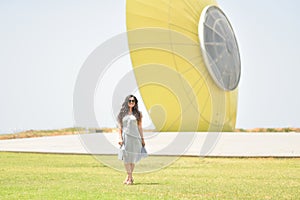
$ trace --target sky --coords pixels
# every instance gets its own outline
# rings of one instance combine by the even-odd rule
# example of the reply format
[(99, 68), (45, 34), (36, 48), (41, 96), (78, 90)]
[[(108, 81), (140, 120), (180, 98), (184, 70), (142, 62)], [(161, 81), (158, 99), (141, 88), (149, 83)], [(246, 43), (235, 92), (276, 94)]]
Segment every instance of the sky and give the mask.
[[(70, 127), (74, 127), (73, 104), (73, 93), (78, 74), (82, 66), (90, 54), (101, 44), (112, 37), (125, 31), (125, 2), (121, 0), (93, 0), (85, 1), (79, 0), (45, 1), (31, 0), (0, 0), (0, 89), (1, 93), (0, 104), (0, 133), (12, 133), (24, 130), (35, 129), (52, 129)], [(241, 55), (242, 69), (239, 91), (237, 122), (236, 128), (275, 127), (300, 127), (300, 105), (299, 101), (300, 71), (299, 61), (300, 43), (300, 15), (297, 9), (300, 7), (300, 2), (295, 0), (278, 1), (264, 0), (239, 1), (233, 0), (219, 0), (218, 3), (229, 19), (236, 35)], [(103, 89), (99, 86), (95, 98), (103, 100), (102, 104), (95, 109), (100, 110), (111, 102), (114, 84), (110, 84), (112, 75), (117, 79), (131, 70), (128, 64), (128, 56), (124, 56), (113, 63), (103, 80)], [(100, 127), (115, 127), (115, 120), (109, 110), (95, 113)], [(152, 121), (145, 115), (144, 126), (148, 126)], [(141, 109), (144, 113), (145, 108), (141, 105)], [(101, 90), (101, 97), (97, 96)]]

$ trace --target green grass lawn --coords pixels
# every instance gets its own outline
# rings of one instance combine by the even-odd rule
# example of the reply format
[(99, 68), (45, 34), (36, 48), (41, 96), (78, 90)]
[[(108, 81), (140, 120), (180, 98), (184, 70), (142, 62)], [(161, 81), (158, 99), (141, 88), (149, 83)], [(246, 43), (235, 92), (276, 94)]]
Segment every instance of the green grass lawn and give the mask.
[(0, 152), (0, 199), (105, 199), (300, 199), (300, 159), (280, 159), (270, 158), (260, 159), (250, 158), (246, 159), (232, 158), (209, 158), (183, 157), (179, 159), (171, 165), (163, 169), (149, 173), (144, 173), (134, 174), (136, 184), (129, 186), (121, 184), (126, 174), (103, 165), (92, 156), (84, 155), (35, 154), (27, 153), (10, 153)]

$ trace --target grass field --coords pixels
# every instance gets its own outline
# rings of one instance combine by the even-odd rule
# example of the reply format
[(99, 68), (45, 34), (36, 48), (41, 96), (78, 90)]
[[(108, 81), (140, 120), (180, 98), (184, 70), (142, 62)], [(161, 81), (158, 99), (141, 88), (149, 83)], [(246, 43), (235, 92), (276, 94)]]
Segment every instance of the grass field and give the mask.
[(94, 157), (86, 155), (33, 154), (31, 153), (10, 153), (0, 152), (0, 199), (105, 199), (300, 199), (300, 159), (250, 158), (209, 158), (183, 157), (179, 159), (171, 165), (163, 169), (151, 173), (135, 174), (135, 185), (129, 186), (121, 184), (125, 177), (125, 173), (110, 168), (98, 162)]

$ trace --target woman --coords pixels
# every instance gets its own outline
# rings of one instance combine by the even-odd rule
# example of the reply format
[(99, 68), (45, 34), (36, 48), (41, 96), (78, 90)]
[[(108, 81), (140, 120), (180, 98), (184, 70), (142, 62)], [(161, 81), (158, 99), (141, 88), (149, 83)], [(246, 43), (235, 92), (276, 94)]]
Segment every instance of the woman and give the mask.
[(138, 108), (138, 100), (134, 95), (130, 95), (126, 97), (125, 101), (122, 105), (122, 107), (118, 116), (119, 134), (119, 144), (121, 147), (119, 154), (119, 159), (124, 161), (125, 169), (127, 172), (127, 177), (123, 183), (129, 185), (133, 184), (133, 179), (132, 174), (136, 163), (142, 158), (148, 156), (144, 148), (145, 144), (142, 127), (142, 115)]

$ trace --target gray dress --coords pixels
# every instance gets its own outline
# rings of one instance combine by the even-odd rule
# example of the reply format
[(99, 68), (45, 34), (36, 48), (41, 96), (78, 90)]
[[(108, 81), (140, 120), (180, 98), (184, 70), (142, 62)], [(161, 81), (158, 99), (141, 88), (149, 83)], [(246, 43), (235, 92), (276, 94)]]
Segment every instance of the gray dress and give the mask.
[(141, 137), (139, 132), (137, 120), (135, 116), (133, 115), (128, 115), (124, 116), (122, 121), (123, 125), (122, 130), (123, 145), (120, 148), (119, 154), (118, 157), (119, 159), (124, 161), (124, 163), (135, 163), (139, 161), (143, 158), (147, 156), (147, 153), (145, 149), (142, 145)]

